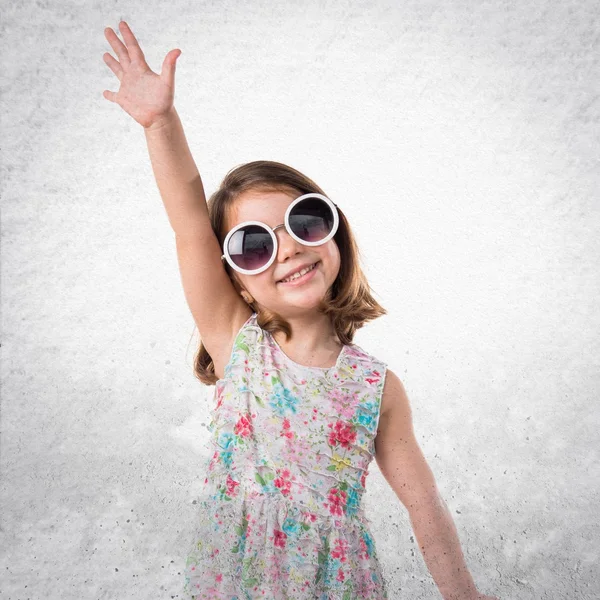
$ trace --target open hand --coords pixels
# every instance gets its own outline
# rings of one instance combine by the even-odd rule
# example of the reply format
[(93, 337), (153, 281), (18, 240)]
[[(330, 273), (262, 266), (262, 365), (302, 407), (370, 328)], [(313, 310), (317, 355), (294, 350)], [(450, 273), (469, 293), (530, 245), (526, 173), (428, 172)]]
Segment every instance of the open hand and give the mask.
[(118, 61), (108, 52), (103, 55), (104, 61), (120, 81), (120, 87), (117, 93), (106, 90), (102, 93), (106, 99), (119, 105), (140, 124), (146, 128), (159, 122), (169, 111), (173, 104), (174, 92), (175, 63), (181, 53), (179, 49), (171, 50), (165, 57), (160, 75), (152, 71), (147, 64), (143, 53), (136, 39), (126, 22), (120, 21), (119, 28), (126, 45), (120, 40), (115, 32), (109, 27), (104, 29), (105, 36), (119, 59)]

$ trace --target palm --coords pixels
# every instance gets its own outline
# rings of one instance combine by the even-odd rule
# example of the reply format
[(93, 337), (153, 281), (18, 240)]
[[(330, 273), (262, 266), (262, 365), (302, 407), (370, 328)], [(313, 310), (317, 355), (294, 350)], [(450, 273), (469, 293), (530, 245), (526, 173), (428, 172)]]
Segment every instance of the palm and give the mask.
[(146, 62), (142, 51), (135, 37), (125, 22), (121, 22), (121, 32), (127, 45), (123, 44), (111, 28), (105, 28), (105, 35), (119, 59), (119, 62), (106, 52), (104, 56), (105, 61), (119, 80), (120, 84), (118, 92), (112, 92), (105, 90), (104, 95), (108, 100), (118, 103), (121, 107), (139, 123), (145, 127), (149, 127), (168, 111), (173, 104), (174, 94), (174, 79), (175, 61), (179, 55), (177, 50), (169, 52), (165, 58), (162, 73), (158, 74), (152, 71)]
[(120, 87), (116, 97), (116, 102), (139, 123), (146, 126), (169, 109), (173, 102), (174, 90), (146, 65), (144, 69), (142, 65), (130, 66), (120, 81)]

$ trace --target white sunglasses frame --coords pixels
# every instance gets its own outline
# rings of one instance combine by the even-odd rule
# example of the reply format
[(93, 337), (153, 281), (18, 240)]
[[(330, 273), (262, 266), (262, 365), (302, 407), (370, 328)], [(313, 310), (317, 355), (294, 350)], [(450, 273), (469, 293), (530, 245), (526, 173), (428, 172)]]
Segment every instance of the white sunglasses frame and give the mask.
[[(247, 275), (256, 275), (268, 269), (275, 260), (278, 250), (278, 241), (274, 231), (284, 226), (290, 236), (300, 243), (306, 246), (318, 246), (324, 244), (333, 238), (339, 226), (339, 217), (337, 206), (330, 199), (323, 195), (318, 193), (307, 193), (295, 199), (287, 208), (284, 219), (284, 223), (272, 228), (263, 222), (257, 221), (246, 221), (238, 224), (228, 232), (223, 244), (223, 254), (220, 260), (226, 260), (229, 265), (237, 272)], [(256, 225), (261, 226), (267, 230), (271, 236), (273, 241), (273, 252), (271, 257), (267, 263), (258, 269), (254, 270), (249, 270), (243, 269), (234, 263), (229, 254), (228, 249), (229, 240), (236, 231), (247, 225)], [(326, 202), (329, 206), (333, 215), (333, 224), (331, 232), (322, 240), (315, 242), (307, 242), (301, 239), (294, 234), (289, 225), (289, 216), (294, 206), (303, 200), (312, 197), (318, 198)]]

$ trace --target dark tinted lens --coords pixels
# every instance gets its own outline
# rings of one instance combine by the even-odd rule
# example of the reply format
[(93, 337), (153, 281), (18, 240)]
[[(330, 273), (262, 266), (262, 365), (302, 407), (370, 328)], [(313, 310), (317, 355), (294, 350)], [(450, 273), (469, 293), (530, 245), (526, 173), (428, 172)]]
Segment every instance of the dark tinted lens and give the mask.
[(334, 216), (332, 210), (326, 202), (318, 198), (307, 198), (294, 206), (289, 216), (290, 227), (296, 236), (305, 241), (314, 242), (322, 240), (331, 232), (334, 222)]
[(273, 253), (273, 241), (269, 233), (262, 227), (255, 225), (249, 225), (237, 230), (231, 237), (228, 243), (228, 251), (234, 263), (241, 268), (248, 270), (255, 270), (265, 265), (269, 260)]

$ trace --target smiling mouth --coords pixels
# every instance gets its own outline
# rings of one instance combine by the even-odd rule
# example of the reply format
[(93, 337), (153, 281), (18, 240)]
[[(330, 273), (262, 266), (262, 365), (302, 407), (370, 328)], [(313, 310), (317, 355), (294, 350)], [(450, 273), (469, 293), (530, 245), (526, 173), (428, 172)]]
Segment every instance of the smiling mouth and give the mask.
[(302, 275), (293, 279), (285, 281), (286, 280), (280, 280), (276, 282), (277, 284), (286, 283), (292, 283), (297, 280), (301, 279), (316, 269), (320, 261), (315, 261), (317, 262), (313, 263), (308, 271)]

